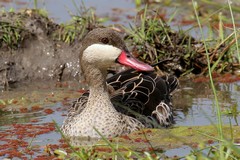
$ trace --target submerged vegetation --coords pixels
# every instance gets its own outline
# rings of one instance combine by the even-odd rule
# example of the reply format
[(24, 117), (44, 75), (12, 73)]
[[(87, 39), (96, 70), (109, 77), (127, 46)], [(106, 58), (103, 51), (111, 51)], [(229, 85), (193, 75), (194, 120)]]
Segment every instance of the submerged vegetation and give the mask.
[[(192, 21), (192, 28), (186, 31), (183, 30), (175, 31), (170, 26), (174, 19), (175, 13), (168, 19), (164, 19), (159, 12), (149, 6), (141, 10), (137, 15), (135, 24), (122, 28), (126, 40), (132, 48), (133, 54), (142, 60), (152, 64), (159, 63), (156, 67), (157, 71), (184, 77), (187, 75), (203, 75), (209, 77), (214, 95), (215, 108), (218, 119), (217, 125), (197, 127), (178, 127), (167, 130), (167, 136), (164, 130), (147, 130), (147, 135), (152, 137), (150, 139), (143, 133), (137, 133), (134, 135), (124, 136), (110, 140), (103, 137), (99, 145), (88, 147), (80, 147), (74, 148), (65, 138), (65, 143), (55, 147), (47, 146), (44, 150), (52, 157), (57, 157), (61, 159), (70, 159), (74, 158), (79, 159), (144, 159), (149, 160), (162, 159), (185, 159), (189, 160), (198, 159), (214, 159), (231, 160), (240, 158), (239, 138), (239, 126), (223, 125), (221, 118), (222, 114), (238, 116), (239, 112), (236, 106), (232, 110), (222, 111), (218, 103), (217, 93), (214, 84), (213, 78), (217, 75), (228, 73), (234, 74), (239, 72), (240, 66), (239, 38), (240, 36), (235, 17), (234, 12), (240, 13), (238, 7), (232, 6), (228, 0), (228, 5), (219, 5), (208, 0), (200, 1), (219, 8), (207, 14), (206, 14), (196, 1), (192, 1)], [(76, 42), (80, 41), (86, 33), (96, 27), (102, 27), (105, 20), (97, 17), (92, 9), (87, 9), (83, 7), (79, 12), (79, 16), (73, 16), (72, 21), (68, 24), (56, 24), (45, 15), (37, 9), (33, 10), (26, 10), (20, 13), (10, 12), (3, 12), (0, 17), (0, 48), (3, 50), (17, 50), (24, 47), (25, 42), (30, 39), (40, 38), (38, 36), (46, 37), (57, 43), (63, 43), (67, 45), (72, 45)], [(178, 146), (186, 145), (191, 148), (191, 153), (183, 157), (166, 157), (162, 148), (165, 144), (167, 149), (171, 148), (172, 142), (174, 147)], [(200, 39), (191, 36), (190, 31), (200, 30)], [(136, 5), (140, 7), (142, 3), (151, 3), (149, 1), (142, 1), (136, 0)], [(202, 26), (208, 26), (207, 33), (207, 37), (202, 30)], [(10, 103), (0, 99), (0, 105), (4, 106)], [(124, 141), (136, 143), (129, 146)], [(230, 12), (227, 18), (225, 12)], [(208, 19), (213, 20), (208, 23)], [(140, 145), (145, 147), (135, 147)], [(158, 3), (152, 0), (152, 3)], [(231, 28), (228, 27), (231, 22)], [(240, 80), (237, 76), (236, 80)], [(203, 140), (200, 143), (199, 139)]]

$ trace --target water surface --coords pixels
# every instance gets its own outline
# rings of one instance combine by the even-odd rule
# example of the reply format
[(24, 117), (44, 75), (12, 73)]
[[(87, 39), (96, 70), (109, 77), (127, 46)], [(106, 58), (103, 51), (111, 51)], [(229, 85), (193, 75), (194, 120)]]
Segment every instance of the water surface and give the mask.
[[(55, 129), (51, 130), (53, 119), (60, 127), (65, 117), (66, 117), (67, 111), (71, 104), (82, 92), (80, 84), (78, 88), (75, 83), (73, 86), (57, 87), (50, 87), (34, 84), (35, 85), (44, 87), (39, 87), (25, 86), (20, 89), (13, 89), (7, 92), (1, 92), (0, 99), (8, 97), (10, 100), (14, 99), (19, 101), (14, 104), (10, 104), (6, 106), (1, 106), (0, 127), (0, 136), (2, 135), (3, 140), (4, 141), (0, 141), (0, 154), (1, 152), (1, 146), (7, 143), (6, 139), (16, 139), (21, 135), (15, 130), (17, 129), (16, 124), (24, 126), (31, 124), (35, 126), (45, 126), (51, 129), (46, 133), (39, 134), (33, 137), (23, 136), (23, 140), (29, 143), (33, 146), (40, 148), (35, 152), (35, 156), (43, 153), (46, 145), (53, 144), (60, 144), (59, 140), (61, 136)], [(209, 84), (205, 82), (197, 83), (190, 81), (180, 81), (181, 86), (175, 93), (173, 97), (175, 109), (175, 118), (176, 122), (175, 127), (182, 126), (201, 126), (215, 124), (217, 122), (214, 98)], [(239, 101), (239, 94), (240, 82), (236, 82), (234, 83), (216, 83), (217, 92), (222, 112), (223, 111), (231, 110), (231, 108), (235, 106), (238, 111), (240, 110)], [(179, 149), (168, 150), (166, 154), (170, 156), (187, 154), (190, 150), (188, 146), (184, 146)], [(228, 115), (224, 115), (222, 116), (224, 123), (229, 124), (229, 120), (234, 125), (239, 126), (240, 117), (239, 115), (235, 117)], [(11, 132), (13, 135), (3, 136), (5, 132)], [(28, 111), (21, 109), (21, 107), (28, 108)], [(21, 103), (20, 97), (25, 98)], [(43, 131), (42, 127), (39, 131)], [(48, 110), (52, 111), (49, 114)], [(35, 107), (33, 106), (39, 106), (39, 108)], [(42, 132), (36, 132), (37, 134)], [(6, 155), (2, 157), (7, 157)]]

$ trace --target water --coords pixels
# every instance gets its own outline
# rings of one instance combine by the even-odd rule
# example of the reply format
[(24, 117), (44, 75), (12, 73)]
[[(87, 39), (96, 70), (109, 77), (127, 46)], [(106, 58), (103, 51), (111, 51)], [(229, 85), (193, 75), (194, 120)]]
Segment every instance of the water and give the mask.
[[(0, 135), (9, 131), (14, 134), (6, 137), (2, 136), (2, 138), (15, 139), (17, 138), (16, 133), (16, 127), (14, 128), (13, 124), (18, 124), (23, 126), (30, 124), (38, 126), (47, 126), (54, 121), (55, 121), (59, 127), (62, 123), (73, 100), (74, 100), (80, 95), (79, 91), (80, 87), (67, 87), (59, 88), (51, 87), (49, 88), (45, 86), (37, 89), (35, 88), (25, 86), (20, 89), (14, 89), (11, 91), (1, 93), (1, 98), (11, 97), (11, 98), (24, 96), (28, 100), (27, 96), (35, 100), (26, 103), (25, 102), (25, 107), (29, 108), (27, 113), (20, 113), (24, 110), (17, 111), (24, 103), (20, 102), (8, 106), (8, 112), (1, 112), (0, 121)], [(213, 95), (210, 87), (208, 83), (195, 83), (191, 81), (180, 81), (181, 86), (174, 95), (175, 116), (176, 123), (175, 126), (199, 126), (210, 125), (217, 122), (216, 111), (214, 106)], [(216, 83), (216, 86), (220, 105), (222, 110), (226, 110), (235, 105), (238, 111), (240, 110), (239, 97), (240, 82), (236, 82), (234, 83)], [(54, 130), (49, 132), (37, 135), (33, 139), (27, 136), (23, 136), (23, 140), (29, 143), (33, 146), (40, 146), (40, 149), (34, 154), (42, 154), (46, 145), (53, 144), (59, 144), (60, 134)], [(180, 149), (173, 149), (167, 150), (166, 155), (172, 156), (180, 154), (185, 156), (190, 150), (188, 146), (184, 146)], [(223, 120), (228, 125), (230, 120), (233, 125), (239, 125), (240, 118), (238, 115), (235, 119), (231, 116), (223, 115)], [(32, 106), (40, 104), (40, 109), (35, 112)], [(54, 113), (47, 113), (46, 109), (51, 109)], [(0, 146), (4, 144), (7, 141), (1, 141)], [(25, 93), (27, 89), (29, 93)]]
[[(131, 16), (135, 16), (136, 12), (135, 5), (132, 0), (121, 0), (123, 1), (115, 0), (111, 0), (110, 4), (108, 0), (101, 0), (101, 2), (93, 0), (88, 0), (83, 3), (79, 0), (75, 0), (75, 4), (70, 0), (58, 0), (56, 4), (56, 0), (50, 0), (46, 1), (42, 0), (38, 0), (38, 6), (36, 7), (46, 9), (49, 13), (50, 17), (54, 19), (57, 23), (62, 23), (69, 22), (71, 18), (71, 15), (79, 15), (79, 12), (78, 14), (79, 9), (85, 6), (87, 8), (93, 8), (96, 10), (96, 14), (101, 17), (109, 17), (110, 19), (110, 23), (114, 21), (122, 21), (119, 23), (126, 24), (130, 23), (130, 20), (126, 17)], [(0, 0), (0, 6), (1, 6), (7, 10), (11, 9), (12, 8), (19, 10), (26, 8), (34, 8), (34, 1), (24, 0), (18, 1), (12, 0), (14, 1), (7, 2), (7, 3), (3, 1), (2, 3)]]
[[(212, 89), (208, 83), (194, 83), (190, 81), (184, 84), (182, 84), (181, 89), (175, 96), (174, 100), (176, 104), (176, 107), (181, 110), (177, 112), (178, 114), (177, 121), (177, 125), (182, 126), (182, 125), (187, 126), (196, 126), (216, 124), (217, 120), (216, 113), (214, 97), (212, 93)], [(239, 99), (240, 93), (238, 92), (240, 83), (236, 82), (234, 83), (216, 83), (215, 86), (218, 91), (217, 96), (219, 102), (219, 106), (220, 106), (223, 112), (226, 112), (235, 106), (238, 111), (240, 109), (239, 104)], [(232, 117), (227, 115), (223, 117), (223, 122), (228, 124), (231, 120), (232, 125), (239, 125), (239, 116), (235, 119)]]

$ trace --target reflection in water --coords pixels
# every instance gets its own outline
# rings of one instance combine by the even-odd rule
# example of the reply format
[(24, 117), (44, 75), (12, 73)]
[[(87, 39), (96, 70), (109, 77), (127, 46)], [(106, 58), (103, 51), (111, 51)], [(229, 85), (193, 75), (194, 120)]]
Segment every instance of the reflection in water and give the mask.
[[(217, 119), (216, 114), (214, 97), (210, 85), (207, 83), (195, 83), (189, 81), (185, 82), (181, 82), (181, 86), (178, 92), (175, 93), (174, 98), (174, 102), (177, 112), (176, 121), (176, 125), (181, 126), (183, 125), (190, 126), (209, 125), (213, 123), (217, 123)], [(231, 84), (229, 83), (216, 83), (215, 86), (216, 87), (219, 104), (223, 113), (223, 122), (229, 125), (229, 120), (234, 125), (239, 125), (238, 121), (240, 120), (239, 113), (240, 107), (238, 97), (240, 96), (238, 91), (240, 83), (236, 82)], [(232, 113), (226, 115), (225, 113)]]

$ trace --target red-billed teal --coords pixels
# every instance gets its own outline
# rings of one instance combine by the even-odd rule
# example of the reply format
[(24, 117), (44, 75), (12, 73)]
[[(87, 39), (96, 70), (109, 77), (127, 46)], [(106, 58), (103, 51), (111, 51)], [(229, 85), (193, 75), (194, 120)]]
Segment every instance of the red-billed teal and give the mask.
[[(178, 80), (173, 76), (158, 76), (153, 72), (154, 68), (153, 67), (138, 60), (130, 54), (124, 42), (118, 33), (111, 29), (103, 28), (98, 28), (89, 32), (82, 41), (82, 45), (80, 51), (80, 64), (82, 73), (89, 86), (89, 90), (80, 97), (73, 105), (70, 110), (68, 115), (61, 128), (64, 134), (68, 136), (87, 136), (99, 138), (101, 136), (95, 131), (98, 130), (104, 137), (113, 137), (130, 133), (145, 127), (156, 127), (156, 123), (165, 126), (169, 126), (174, 122), (172, 112), (171, 93), (178, 85)], [(129, 70), (119, 73), (106, 80), (107, 69), (115, 63), (118, 63), (133, 68)], [(144, 119), (142, 115), (146, 116)]]

